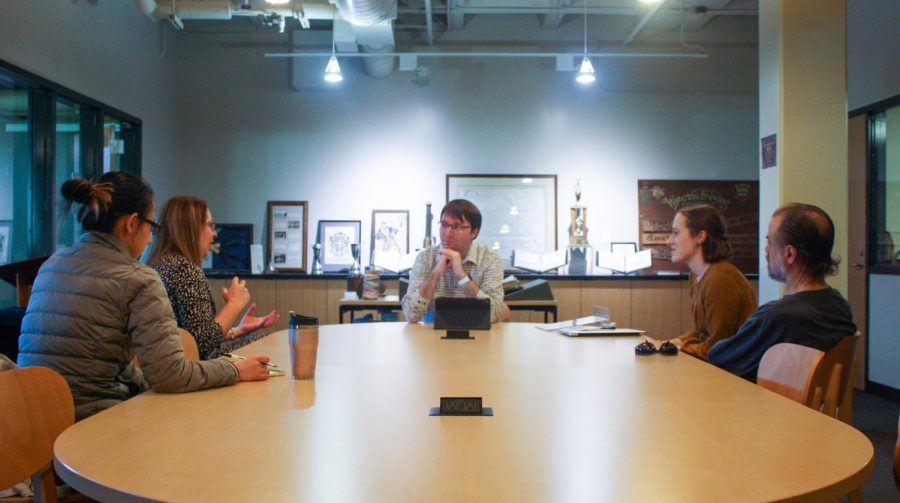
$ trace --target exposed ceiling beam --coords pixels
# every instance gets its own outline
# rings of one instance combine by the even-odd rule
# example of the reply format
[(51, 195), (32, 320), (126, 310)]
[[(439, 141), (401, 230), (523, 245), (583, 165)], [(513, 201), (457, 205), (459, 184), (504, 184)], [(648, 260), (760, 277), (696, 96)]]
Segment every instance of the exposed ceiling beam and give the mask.
[(561, 8), (567, 7), (571, 4), (571, 0), (558, 0), (557, 5), (558, 9), (544, 15), (541, 21), (541, 28), (551, 30), (558, 29), (565, 14), (565, 13)]
[(626, 38), (623, 43), (623, 47), (628, 45), (653, 18), (659, 11), (665, 2), (665, 0), (663, 0), (650, 9), (644, 17), (640, 21)]

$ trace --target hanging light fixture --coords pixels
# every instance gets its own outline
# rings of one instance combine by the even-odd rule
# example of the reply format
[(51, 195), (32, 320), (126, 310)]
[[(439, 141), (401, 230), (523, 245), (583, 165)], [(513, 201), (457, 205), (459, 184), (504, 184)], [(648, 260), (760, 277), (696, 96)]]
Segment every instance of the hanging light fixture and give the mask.
[(584, 36), (583, 57), (578, 74), (576, 78), (576, 81), (582, 84), (589, 84), (595, 82), (595, 72), (592, 64), (587, 55), (587, 0), (584, 0), (584, 31), (583, 29)]
[(343, 80), (340, 67), (335, 54), (335, 35), (334, 16), (333, 18), (332, 43), (332, 54), (326, 66), (324, 80), (330, 83), (337, 83)]

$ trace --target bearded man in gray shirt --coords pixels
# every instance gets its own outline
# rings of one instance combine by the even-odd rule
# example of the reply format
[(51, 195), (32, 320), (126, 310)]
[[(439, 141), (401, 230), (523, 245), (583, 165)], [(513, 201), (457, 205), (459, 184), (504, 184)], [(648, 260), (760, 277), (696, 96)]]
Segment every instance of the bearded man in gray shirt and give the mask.
[(828, 285), (825, 278), (836, 273), (839, 261), (831, 256), (834, 242), (834, 223), (824, 210), (812, 205), (795, 203), (783, 206), (774, 213), (767, 232), (766, 258), (770, 278), (786, 283), (788, 293), (781, 299), (767, 303), (748, 317), (733, 337), (716, 343), (709, 351), (709, 362), (747, 379), (755, 381), (760, 361), (767, 350), (776, 344), (786, 342), (798, 344), (824, 351), (832, 350), (843, 337), (854, 334), (856, 330), (849, 304), (841, 293)]

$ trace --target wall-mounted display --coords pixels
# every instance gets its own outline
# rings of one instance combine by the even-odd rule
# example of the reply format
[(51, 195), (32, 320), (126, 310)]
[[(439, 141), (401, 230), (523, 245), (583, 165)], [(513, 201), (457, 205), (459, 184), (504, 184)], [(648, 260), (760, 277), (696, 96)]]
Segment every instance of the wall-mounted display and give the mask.
[(210, 247), (210, 252), (205, 263), (210, 264), (206, 268), (212, 271), (230, 271), (242, 273), (248, 273), (251, 269), (250, 247), (253, 239), (253, 224), (216, 224), (215, 228), (217, 237)]
[(378, 255), (398, 259), (409, 252), (409, 241), (410, 237), (409, 222), (410, 210), (373, 210), (371, 223), (370, 254), (373, 263)]
[(687, 265), (671, 263), (671, 254), (666, 242), (671, 233), (674, 216), (679, 209), (698, 204), (709, 204), (720, 210), (725, 218), (727, 239), (733, 250), (732, 263), (744, 273), (757, 273), (759, 253), (759, 186), (757, 181), (724, 181), (656, 180), (638, 180), (639, 236), (639, 248), (652, 250), (653, 263), (651, 270), (687, 271)]
[(459, 198), (469, 200), (478, 207), (482, 215), (482, 225), (477, 241), (494, 249), (503, 261), (505, 267), (509, 267), (513, 249), (540, 254), (552, 252), (557, 249), (557, 175), (447, 175), (447, 201)]
[(321, 256), (321, 263), (323, 272), (348, 272), (354, 263), (354, 259), (351, 248), (351, 244), (359, 244), (361, 235), (361, 220), (320, 220), (318, 223), (317, 242), (322, 245)]
[(267, 206), (268, 223), (267, 236), (267, 248), (269, 255), (269, 268), (276, 271), (306, 272), (308, 201), (268, 201)]

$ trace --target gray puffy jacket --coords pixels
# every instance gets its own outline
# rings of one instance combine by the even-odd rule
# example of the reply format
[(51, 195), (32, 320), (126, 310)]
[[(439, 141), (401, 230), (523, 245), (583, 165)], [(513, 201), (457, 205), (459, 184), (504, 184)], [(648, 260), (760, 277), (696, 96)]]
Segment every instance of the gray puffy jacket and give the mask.
[[(19, 366), (46, 366), (59, 372), (69, 383), (75, 402), (77, 419), (81, 419), (112, 406), (149, 387), (159, 392), (185, 392), (232, 384), (238, 379), (237, 367), (225, 359), (197, 362), (185, 361), (174, 314), (165, 290), (155, 270), (132, 259), (124, 242), (111, 234), (87, 231), (74, 246), (58, 250), (40, 268), (22, 324), (18, 361)], [(141, 363), (141, 370), (130, 364), (135, 354)]]

